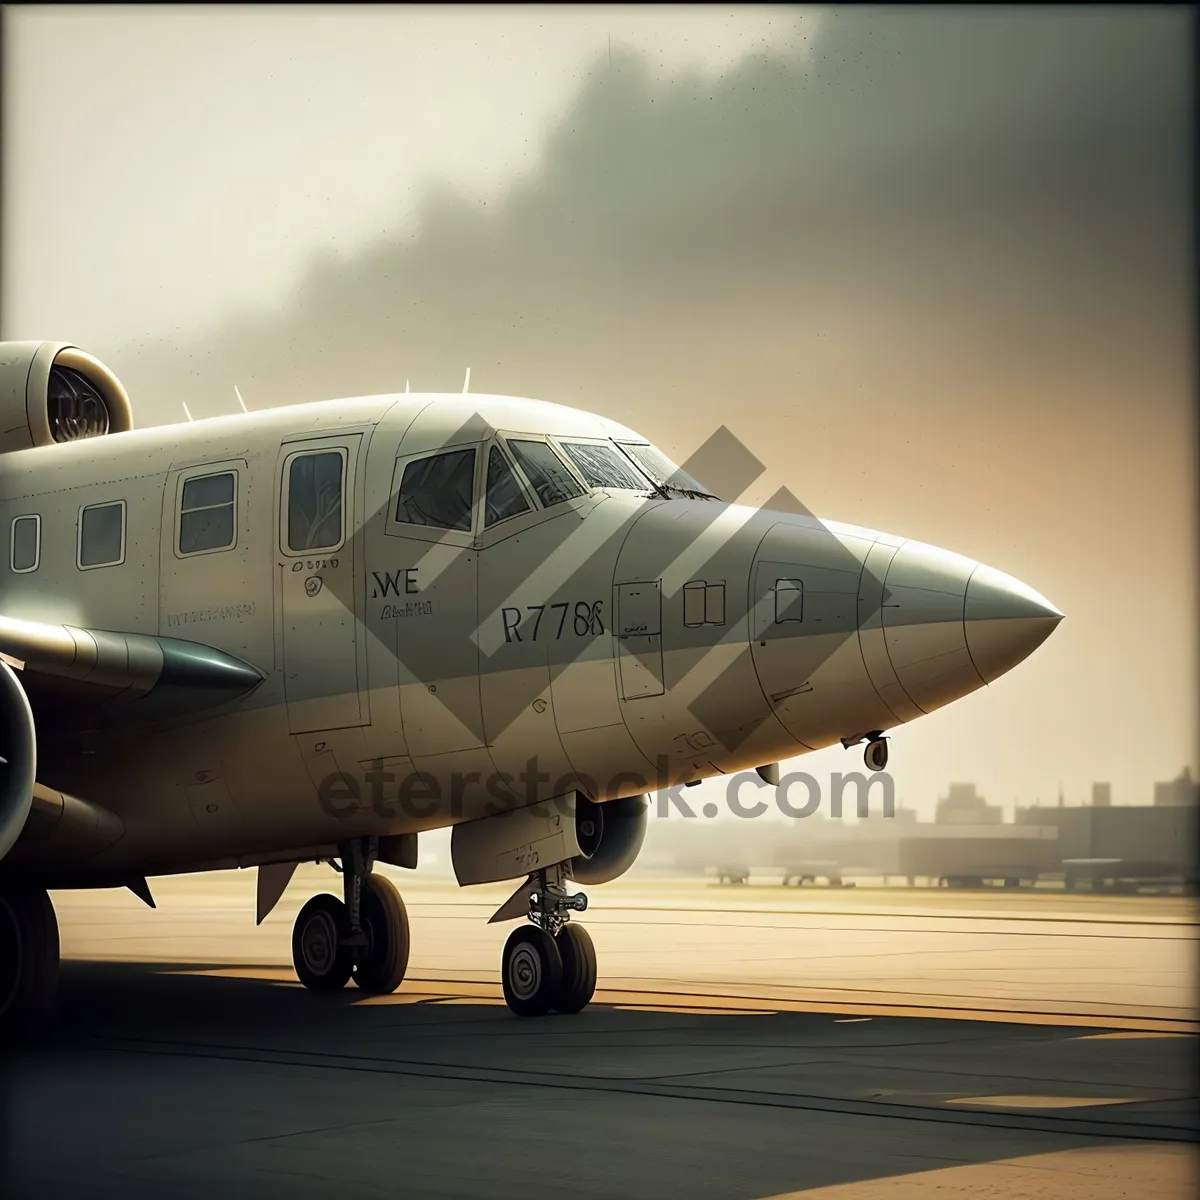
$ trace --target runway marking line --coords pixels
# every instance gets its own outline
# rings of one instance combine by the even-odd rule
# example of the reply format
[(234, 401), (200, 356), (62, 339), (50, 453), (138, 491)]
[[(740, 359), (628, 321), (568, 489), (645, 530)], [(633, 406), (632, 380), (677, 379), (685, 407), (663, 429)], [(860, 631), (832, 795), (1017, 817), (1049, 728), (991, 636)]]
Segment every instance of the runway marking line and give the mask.
[(664, 1004), (617, 1004), (612, 1005), (614, 1009), (625, 1011), (648, 1012), (682, 1015), (777, 1015), (777, 1010), (715, 1007), (693, 1007)]
[(1073, 1040), (1102, 1040), (1164, 1038), (1194, 1038), (1196, 1033), (1178, 1032), (1154, 1031), (1147, 1030), (1143, 1031), (1127, 1030), (1083, 1035)]
[(1032, 1095), (958, 1097), (942, 1101), (947, 1104), (957, 1104), (984, 1107), (1027, 1109), (1041, 1109), (1072, 1108), (1146, 1102), (1145, 1098), (1131, 1097), (1118, 1098), (1044, 1096)]
[(393, 1075), (404, 1075), (578, 1091), (622, 1093), (676, 1100), (837, 1113), (886, 1119), (985, 1126), (1110, 1139), (1119, 1143), (1195, 1141), (1195, 1131), (1191, 1126), (1155, 1126), (1091, 1117), (982, 1107), (951, 1109), (945, 1106), (772, 1091), (750, 1092), (742, 1089), (707, 1085), (683, 1085), (651, 1078), (630, 1079), (487, 1067), (386, 1058), (371, 1055), (273, 1049), (249, 1046), (98, 1037), (90, 1040), (94, 1048), (128, 1053), (249, 1062), (284, 1067), (316, 1068)]

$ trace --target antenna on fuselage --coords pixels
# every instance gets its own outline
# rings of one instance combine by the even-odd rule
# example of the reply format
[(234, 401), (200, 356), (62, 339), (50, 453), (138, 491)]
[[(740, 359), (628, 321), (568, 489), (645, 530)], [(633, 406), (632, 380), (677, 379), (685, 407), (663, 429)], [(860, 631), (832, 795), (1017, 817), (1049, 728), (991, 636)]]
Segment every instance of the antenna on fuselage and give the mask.
[(190, 411), (186, 402), (181, 402), (184, 411), (187, 418), (188, 422), (192, 422), (194, 419)]
[(248, 413), (248, 409), (241, 395), (240, 391), (235, 382), (234, 387), (236, 397), (241, 408), (244, 413)]
[(405, 394), (409, 394), (410, 392), (409, 380), (406, 378), (406, 383)]
[(462, 390), (464, 394), (468, 393), (471, 373), (471, 368), (467, 367), (463, 388)]

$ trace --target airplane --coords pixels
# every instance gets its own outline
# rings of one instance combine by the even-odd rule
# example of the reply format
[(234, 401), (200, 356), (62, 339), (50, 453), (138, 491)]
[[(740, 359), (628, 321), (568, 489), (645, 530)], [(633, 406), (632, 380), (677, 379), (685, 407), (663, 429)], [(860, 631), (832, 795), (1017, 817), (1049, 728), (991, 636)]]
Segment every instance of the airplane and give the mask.
[(299, 863), (326, 863), (341, 875), (341, 892), (309, 898), (292, 927), (293, 966), (307, 989), (391, 993), (405, 978), (411, 939), (402, 895), (375, 864), (415, 868), (420, 833), (451, 826), (451, 860), (459, 884), (519, 881), (493, 921), (521, 920), (504, 946), (500, 976), (507, 1005), (520, 1016), (580, 1012), (593, 997), (598, 973), (593, 943), (572, 915), (587, 908), (582, 887), (615, 879), (634, 863), (646, 829), (649, 795), (717, 776), (781, 786), (779, 763), (825, 745), (862, 746), (872, 777), (888, 765), (888, 731), (993, 682), (1044, 642), (1063, 614), (1035, 590), (992, 568), (934, 546), (812, 516), (798, 504), (759, 508), (719, 498), (631, 428), (571, 407), (505, 396), (408, 392), (243, 411), (173, 425), (136, 429), (126, 389), (100, 360), (65, 342), (0, 343), (0, 524), (7, 538), (0, 577), (0, 1027), (10, 1040), (43, 1031), (53, 1005), (60, 949), (50, 890), (127, 887), (153, 907), (149, 878), (178, 873), (257, 867), (257, 922), (277, 903)]

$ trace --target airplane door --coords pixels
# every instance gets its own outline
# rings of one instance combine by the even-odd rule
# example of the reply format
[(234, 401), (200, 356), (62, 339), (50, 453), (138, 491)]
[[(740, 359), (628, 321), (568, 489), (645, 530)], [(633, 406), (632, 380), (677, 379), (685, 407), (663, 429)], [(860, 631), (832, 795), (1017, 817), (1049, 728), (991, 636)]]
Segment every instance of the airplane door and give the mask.
[(461, 444), (401, 457), (396, 461), (391, 503), (385, 526), (387, 558), (371, 571), (368, 590), (373, 602), (387, 600), (379, 610), (394, 631), (401, 713), (408, 750), (414, 758), (483, 748), (484, 740), (479, 681), (479, 653), (475, 635), (478, 618), (478, 556), (471, 542), (478, 445)]
[(363, 696), (363, 671), (360, 664), (359, 559), (357, 484), (361, 434), (341, 435), (292, 441), (282, 445), (279, 476), (280, 516), (278, 535), (279, 556), (277, 581), (282, 619), (282, 643), (286, 701), (290, 731), (294, 734), (364, 725), (369, 720)]

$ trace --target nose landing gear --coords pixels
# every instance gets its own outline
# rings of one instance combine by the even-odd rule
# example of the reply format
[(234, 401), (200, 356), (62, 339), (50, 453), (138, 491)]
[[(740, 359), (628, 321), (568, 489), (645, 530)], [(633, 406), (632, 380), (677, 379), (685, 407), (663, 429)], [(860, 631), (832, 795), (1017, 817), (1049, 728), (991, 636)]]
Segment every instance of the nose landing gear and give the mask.
[(506, 942), (502, 958), (502, 983), (506, 1004), (518, 1016), (539, 1016), (553, 1010), (563, 1013), (578, 1013), (591, 1001), (596, 985), (597, 968), (594, 946), (584, 928), (567, 924), (571, 911), (586, 911), (588, 898), (582, 893), (568, 894), (563, 887), (566, 871), (562, 866), (536, 872), (529, 880), (528, 918), (532, 924), (514, 930)]
[(877, 772), (885, 770), (888, 762), (888, 747), (887, 740), (880, 734), (871, 734), (864, 753), (864, 763), (870, 770)]
[(883, 771), (887, 767), (888, 757), (888, 747), (886, 738), (883, 731), (878, 730), (841, 739), (842, 745), (847, 749), (864, 741), (868, 742), (864, 752), (864, 762), (867, 768), (875, 772)]

